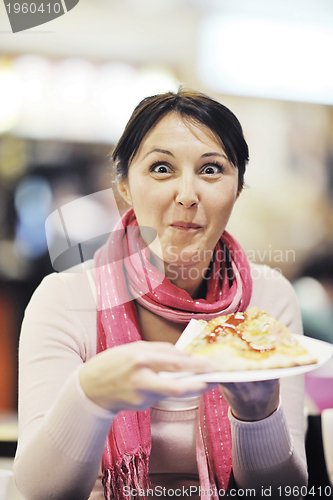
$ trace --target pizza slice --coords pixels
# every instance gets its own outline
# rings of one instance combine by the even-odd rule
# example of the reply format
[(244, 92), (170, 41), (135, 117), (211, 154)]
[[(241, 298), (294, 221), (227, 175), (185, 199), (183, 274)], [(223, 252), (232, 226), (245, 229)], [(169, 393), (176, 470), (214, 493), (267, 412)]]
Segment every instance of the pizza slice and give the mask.
[(218, 317), (207, 323), (204, 329), (185, 349), (193, 354), (208, 357), (215, 371), (228, 371), (249, 370), (282, 368), (316, 363), (317, 359), (306, 351), (306, 350), (289, 331), (286, 327), (270, 316), (256, 307), (252, 307), (246, 311)]

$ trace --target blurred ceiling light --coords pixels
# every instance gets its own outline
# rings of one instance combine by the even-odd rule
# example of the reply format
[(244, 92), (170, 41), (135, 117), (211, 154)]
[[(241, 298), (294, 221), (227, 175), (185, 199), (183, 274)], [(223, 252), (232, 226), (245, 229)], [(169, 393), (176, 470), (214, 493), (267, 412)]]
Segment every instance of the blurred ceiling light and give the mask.
[(37, 78), (32, 78), (27, 81), (26, 82), (24, 86), (24, 92), (27, 99), (33, 102), (38, 102), (42, 100), (44, 92), (44, 88), (43, 84), (41, 80)]
[(68, 104), (78, 105), (83, 104), (86, 99), (88, 95), (87, 88), (84, 82), (78, 80), (69, 84), (63, 91), (63, 97), (64, 101)]
[(85, 104), (89, 99), (92, 88), (95, 82), (95, 69), (93, 64), (85, 60), (79, 59), (67, 59), (57, 64), (55, 72), (55, 91), (60, 102), (63, 105), (77, 108)]
[(102, 66), (99, 73), (97, 84), (95, 88), (95, 102), (104, 119), (100, 121), (99, 131), (98, 135), (100, 139), (111, 143), (118, 140), (134, 108), (143, 98), (153, 94), (169, 91), (177, 91), (179, 84), (172, 72), (163, 67), (144, 67), (139, 69), (124, 63), (109, 63)]
[(23, 92), (19, 118), (14, 129), (15, 134), (38, 139), (53, 138), (64, 140), (93, 141), (112, 143), (118, 140), (134, 108), (142, 98), (152, 94), (178, 89), (178, 83), (172, 72), (162, 66), (138, 67), (122, 62), (112, 62), (96, 65), (84, 59), (73, 58), (52, 62), (40, 56), (26, 55), (13, 60), (14, 75), (21, 84)]
[(22, 86), (20, 80), (13, 70), (10, 64), (5, 60), (0, 60), (0, 133), (10, 130), (15, 125), (19, 118), (19, 114), (22, 100)]
[(28, 105), (43, 104), (45, 107), (45, 101), (50, 94), (52, 67), (51, 63), (45, 57), (33, 55), (24, 55), (13, 60), (13, 66), (22, 83), (24, 104)]
[(20, 113), (20, 118), (13, 131), (17, 134), (22, 136), (41, 139), (52, 136), (49, 129), (53, 126), (51, 122), (50, 109), (52, 98), (52, 76), (53, 66), (50, 60), (44, 57), (35, 55), (24, 55), (13, 59), (12, 64), (16, 74), (21, 81), (22, 89), (22, 103)]
[(52, 94), (52, 103), (50, 107), (50, 117), (48, 121), (53, 123), (48, 127), (52, 129), (53, 137), (65, 140), (73, 140), (83, 141), (92, 140), (94, 136), (94, 122), (96, 119), (92, 99), (94, 86), (96, 85), (96, 70), (95, 65), (85, 59), (69, 58), (56, 63), (53, 67)]
[(144, 98), (151, 95), (170, 91), (177, 92), (179, 86), (179, 82), (175, 78), (171, 71), (163, 67), (145, 67), (139, 72), (134, 91), (135, 105)]
[(19, 56), (13, 60), (13, 66), (16, 72), (20, 75), (23, 80), (27, 80), (30, 78), (43, 77), (50, 71), (51, 67), (51, 63), (46, 57), (30, 54)]
[(331, 66), (331, 53), (333, 45), (333, 30), (323, 26), (265, 19), (244, 18), (233, 15), (215, 16), (208, 16), (203, 22), (200, 30), (197, 69), (198, 77), (204, 84), (215, 92), (256, 97), (333, 104), (333, 72)]
[(132, 111), (131, 99), (130, 98), (137, 73), (137, 69), (135, 67), (125, 63), (116, 62), (114, 63), (106, 63), (99, 68), (97, 80), (94, 90), (94, 103), (100, 115), (98, 130), (98, 135), (103, 141), (110, 142), (115, 142), (120, 135)]

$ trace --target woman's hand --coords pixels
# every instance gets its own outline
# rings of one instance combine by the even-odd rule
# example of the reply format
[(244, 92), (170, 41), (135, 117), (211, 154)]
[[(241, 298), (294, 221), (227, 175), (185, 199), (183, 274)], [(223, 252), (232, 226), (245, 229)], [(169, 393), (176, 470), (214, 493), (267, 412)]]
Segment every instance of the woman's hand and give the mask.
[(99, 406), (112, 411), (129, 410), (139, 411), (147, 408), (167, 397), (182, 397), (199, 395), (209, 389), (209, 385), (193, 378), (181, 379), (169, 379), (160, 377), (157, 373), (161, 371), (168, 371), (172, 372), (185, 371), (196, 373), (208, 372), (212, 371), (207, 361), (202, 358), (191, 356), (187, 353), (179, 351), (170, 343), (162, 342), (152, 342), (138, 341), (108, 349), (96, 355), (85, 363), (80, 372), (80, 383), (87, 396)]
[(266, 381), (231, 383), (227, 383), (219, 384), (224, 397), (230, 406), (233, 414), (237, 419), (245, 421), (254, 421), (261, 420), (269, 416), (277, 409), (279, 402), (279, 380), (266, 380)]

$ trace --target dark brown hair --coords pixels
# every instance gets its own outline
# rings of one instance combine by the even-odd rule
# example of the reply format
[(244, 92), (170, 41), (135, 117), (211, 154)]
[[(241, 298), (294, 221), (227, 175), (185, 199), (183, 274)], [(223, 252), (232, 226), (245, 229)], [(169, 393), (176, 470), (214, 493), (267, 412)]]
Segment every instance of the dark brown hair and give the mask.
[(112, 159), (115, 164), (118, 179), (123, 180), (127, 178), (129, 166), (136, 154), (144, 138), (161, 119), (170, 112), (177, 112), (182, 116), (203, 124), (209, 128), (220, 140), (229, 160), (238, 170), (238, 191), (242, 189), (244, 182), (244, 176), (246, 165), (248, 161), (248, 147), (243, 135), (242, 127), (234, 114), (226, 107), (217, 101), (199, 92), (180, 89), (177, 93), (169, 92), (145, 98), (137, 105), (132, 114), (121, 137), (112, 154)]

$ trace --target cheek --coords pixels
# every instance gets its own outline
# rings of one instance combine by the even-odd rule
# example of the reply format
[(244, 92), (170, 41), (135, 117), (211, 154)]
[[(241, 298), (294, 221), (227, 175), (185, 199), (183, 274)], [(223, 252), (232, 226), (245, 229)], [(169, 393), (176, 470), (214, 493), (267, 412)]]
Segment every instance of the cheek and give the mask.
[(237, 198), (237, 190), (232, 186), (227, 190), (223, 189), (219, 189), (212, 193), (211, 193), (207, 200), (208, 205), (210, 208), (210, 213), (214, 213), (217, 216), (221, 216), (223, 219), (223, 215), (229, 216), (232, 209)]
[(147, 211), (157, 211), (161, 209), (167, 205), (170, 200), (170, 196), (165, 188), (161, 186), (152, 185), (149, 181), (138, 183), (132, 191), (131, 190), (132, 195), (134, 210), (135, 208), (134, 203), (140, 204), (141, 208)]
[(143, 182), (136, 185), (135, 189), (131, 191), (132, 197), (132, 205), (138, 221), (142, 225), (151, 225), (155, 227), (158, 220), (161, 223), (163, 215), (167, 209), (165, 197), (161, 191), (155, 186), (149, 186), (148, 182)]

